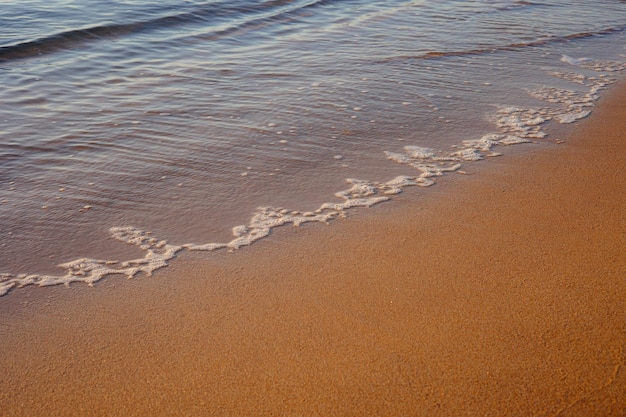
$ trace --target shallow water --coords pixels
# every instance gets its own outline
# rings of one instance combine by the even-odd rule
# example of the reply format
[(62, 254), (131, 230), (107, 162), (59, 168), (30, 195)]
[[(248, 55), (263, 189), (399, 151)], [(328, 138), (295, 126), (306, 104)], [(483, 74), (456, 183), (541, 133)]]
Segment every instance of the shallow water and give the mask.
[[(23, 284), (47, 284), (75, 281), (94, 282), (106, 274), (149, 272), (168, 263), (179, 249), (238, 248), (266, 235), (277, 225), (307, 221), (331, 221), (352, 207), (385, 201), (408, 185), (430, 186), (439, 175), (450, 174), (477, 159), (497, 155), (513, 143), (543, 140), (547, 123), (571, 123), (589, 114), (600, 92), (623, 72), (626, 53), (626, 1), (537, 1), (229, 1), (105, 2), (100, 1), (4, 2), (0, 8), (0, 121), (0, 274), (0, 294)], [(128, 264), (105, 261), (138, 259)], [(145, 230), (158, 237), (151, 242)], [(77, 260), (62, 268), (55, 266)]]

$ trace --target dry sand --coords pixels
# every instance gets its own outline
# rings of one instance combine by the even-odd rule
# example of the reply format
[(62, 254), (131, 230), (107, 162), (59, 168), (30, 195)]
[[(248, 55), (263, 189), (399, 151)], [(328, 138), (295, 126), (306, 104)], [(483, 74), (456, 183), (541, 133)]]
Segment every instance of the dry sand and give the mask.
[(235, 254), (185, 254), (170, 267), (152, 277), (129, 280), (113, 276), (92, 288), (80, 284), (70, 288), (22, 289), (0, 299), (0, 414), (4, 416), (318, 415), (515, 416), (626, 416), (626, 99), (624, 83), (606, 94), (590, 118), (579, 123), (564, 145), (550, 145), (541, 151), (493, 159), (472, 176), (455, 176), (418, 197), (404, 196), (402, 203), (383, 204), (328, 227), (316, 225), (278, 230), (274, 239), (265, 240)]

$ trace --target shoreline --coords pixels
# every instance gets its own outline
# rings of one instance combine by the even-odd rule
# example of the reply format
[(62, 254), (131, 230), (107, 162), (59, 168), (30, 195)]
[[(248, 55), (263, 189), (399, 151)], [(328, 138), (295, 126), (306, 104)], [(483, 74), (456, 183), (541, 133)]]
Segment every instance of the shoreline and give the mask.
[(577, 123), (563, 144), (483, 163), (478, 174), (441, 181), (426, 198), (402, 194), (394, 204), (382, 204), (327, 227), (276, 228), (277, 239), (265, 239), (233, 256), (225, 253), (187, 254), (164, 270), (129, 281), (112, 276), (91, 288), (81, 284), (67, 288), (29, 288), (0, 299), (1, 398), (6, 415), (459, 415), (619, 415), (626, 411), (624, 363), (625, 357), (626, 242), (624, 166), (626, 127), (625, 81), (606, 90), (590, 117)]

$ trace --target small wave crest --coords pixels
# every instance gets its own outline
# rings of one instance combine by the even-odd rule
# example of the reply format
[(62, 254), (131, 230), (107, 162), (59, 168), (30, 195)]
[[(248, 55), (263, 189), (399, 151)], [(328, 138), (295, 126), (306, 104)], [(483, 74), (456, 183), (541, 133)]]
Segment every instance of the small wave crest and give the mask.
[[(89, 27), (73, 29), (52, 34), (35, 39), (0, 47), (0, 62), (37, 56), (75, 48), (83, 44), (106, 40), (110, 40), (131, 35), (187, 25), (202, 24), (216, 25), (212, 36), (224, 36), (242, 28), (248, 28), (252, 25), (274, 20), (301, 10), (325, 4), (332, 0), (314, 0), (295, 2), (280, 0), (254, 3), (226, 2), (213, 3), (200, 7), (167, 15), (150, 18), (144, 20), (119, 23), (98, 24)], [(224, 21), (230, 22), (227, 28), (224, 28)]]
[[(533, 47), (543, 46), (548, 44), (565, 42), (597, 36), (607, 35), (626, 30), (626, 25), (622, 25), (617, 27), (612, 27), (592, 32), (586, 32), (578, 33), (557, 37), (548, 37), (526, 42), (520, 42), (503, 45), (497, 45), (481, 48), (453, 51), (430, 51), (417, 55), (404, 55), (387, 57), (379, 61), (379, 63), (385, 63), (397, 61), (414, 60), (430, 60), (454, 57), (458, 57), (489, 54), (497, 52), (510, 51)], [(577, 65), (582, 63), (573, 63), (566, 61), (562, 61)]]

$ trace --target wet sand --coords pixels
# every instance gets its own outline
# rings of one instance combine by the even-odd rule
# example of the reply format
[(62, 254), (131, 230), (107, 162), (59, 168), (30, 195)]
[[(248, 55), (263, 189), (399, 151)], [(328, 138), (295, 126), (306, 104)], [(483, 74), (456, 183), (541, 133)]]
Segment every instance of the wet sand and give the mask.
[(489, 415), (542, 416), (626, 416), (626, 143), (626, 83), (606, 93), (591, 117), (578, 123), (562, 145), (547, 145), (541, 152), (519, 153), (482, 164), (475, 175), (450, 177), (430, 190), (406, 193), (399, 202), (377, 206), (327, 227), (314, 225), (276, 230), (276, 236), (233, 254), (185, 254), (168, 269), (129, 281), (113, 276), (94, 286), (18, 290), (0, 300), (0, 414), (6, 416), (317, 415), (401, 415), (434, 416)]

